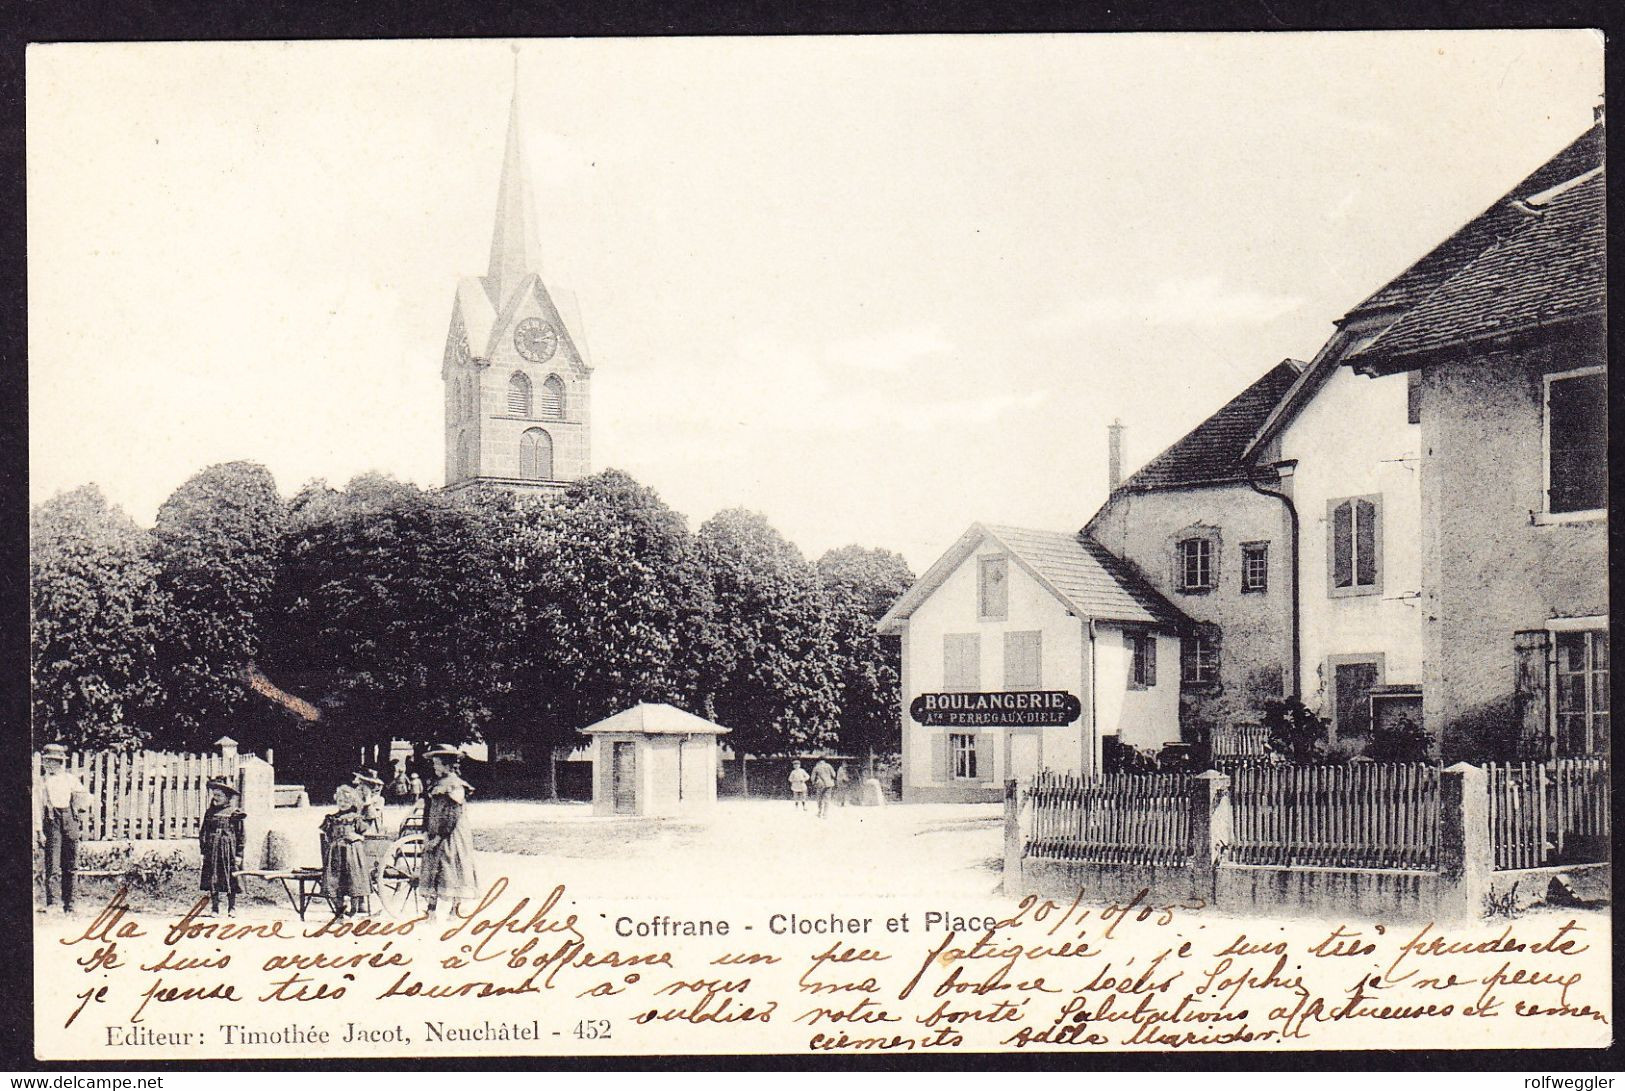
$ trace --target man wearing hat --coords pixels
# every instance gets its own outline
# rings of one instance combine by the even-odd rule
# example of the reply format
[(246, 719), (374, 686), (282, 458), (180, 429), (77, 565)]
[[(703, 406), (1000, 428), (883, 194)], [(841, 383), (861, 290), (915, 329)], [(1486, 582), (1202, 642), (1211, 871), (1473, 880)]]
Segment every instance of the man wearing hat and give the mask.
[(45, 898), (48, 906), (54, 903), (53, 881), (59, 875), (61, 899), (64, 913), (71, 913), (74, 902), (74, 884), (78, 844), (90, 806), (90, 798), (79, 778), (67, 770), (67, 749), (59, 743), (49, 743), (42, 750), (42, 788), (38, 803), (41, 814), (41, 830), (44, 853)]

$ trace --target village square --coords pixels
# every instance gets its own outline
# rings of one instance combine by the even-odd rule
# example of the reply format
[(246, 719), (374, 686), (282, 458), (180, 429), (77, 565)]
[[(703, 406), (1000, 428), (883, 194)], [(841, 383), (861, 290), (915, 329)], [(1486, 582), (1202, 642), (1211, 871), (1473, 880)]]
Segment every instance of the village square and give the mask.
[[(1133, 442), (1148, 416), (1110, 410), (1083, 450), (1105, 452), (1086, 476), (1105, 493), (1057, 526), (1015, 527), (967, 504), (919, 564), (883, 543), (833, 545), (813, 557), (752, 506), (726, 506), (696, 526), (594, 439), (596, 366), (576, 302), (545, 274), (551, 216), (535, 198), (538, 156), (516, 49), (501, 160), (445, 168), (497, 182), (485, 272), (445, 276), (445, 337), (410, 366), (438, 372), (441, 481), (419, 486), (380, 466), (338, 487), (317, 479), (288, 493), (251, 449), (197, 468), (141, 526), (91, 483), (40, 500), (31, 515), (35, 897), (42, 926), (70, 928), (121, 889), (139, 910), (225, 919), (453, 919), (499, 879), (617, 899), (912, 897), (974, 907), (1031, 894), (1204, 907), (1220, 915), (1455, 920), (1604, 907), (1611, 851), (1603, 108), (1493, 187), (1493, 201), (1451, 197), (1449, 229), (1361, 288), (1356, 306), (1316, 316), (1325, 339), (1291, 359), (1255, 352), (1214, 409), (1149, 458)], [(1142, 383), (1178, 389), (1172, 360)], [(1021, 490), (1045, 490), (1045, 466), (1033, 464)], [(889, 469), (853, 466), (850, 489)], [(908, 489), (957, 495), (938, 479)]]

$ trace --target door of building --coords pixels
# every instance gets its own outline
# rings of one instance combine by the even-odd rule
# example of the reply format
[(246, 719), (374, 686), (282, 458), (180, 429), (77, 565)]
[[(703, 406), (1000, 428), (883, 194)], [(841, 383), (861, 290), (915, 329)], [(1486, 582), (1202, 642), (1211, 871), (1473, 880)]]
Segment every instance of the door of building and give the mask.
[(636, 774), (636, 744), (632, 742), (614, 742), (613, 747), (611, 772), (612, 776), (611, 793), (614, 813), (635, 814), (637, 809)]

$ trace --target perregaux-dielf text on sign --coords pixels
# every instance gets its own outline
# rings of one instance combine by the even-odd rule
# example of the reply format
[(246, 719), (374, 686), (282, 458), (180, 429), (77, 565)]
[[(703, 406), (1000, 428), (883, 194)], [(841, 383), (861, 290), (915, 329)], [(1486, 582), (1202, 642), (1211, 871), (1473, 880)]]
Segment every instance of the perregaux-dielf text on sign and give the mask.
[(910, 715), (917, 722), (927, 726), (1061, 726), (1077, 720), (1081, 713), (1081, 703), (1075, 695), (1064, 691), (1014, 691), (1010, 692), (924, 693), (914, 699), (909, 708)]

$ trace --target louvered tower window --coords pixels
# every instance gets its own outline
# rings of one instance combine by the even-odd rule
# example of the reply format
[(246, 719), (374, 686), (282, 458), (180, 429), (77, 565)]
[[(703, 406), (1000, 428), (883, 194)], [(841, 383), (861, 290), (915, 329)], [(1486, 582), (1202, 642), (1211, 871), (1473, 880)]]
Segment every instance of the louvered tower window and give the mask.
[(550, 375), (543, 385), (540, 414), (543, 418), (558, 420), (564, 417), (565, 386), (562, 380), (557, 375)]
[(527, 376), (517, 371), (510, 377), (507, 396), (507, 407), (509, 414), (527, 417), (531, 415), (532, 403), (532, 386)]

